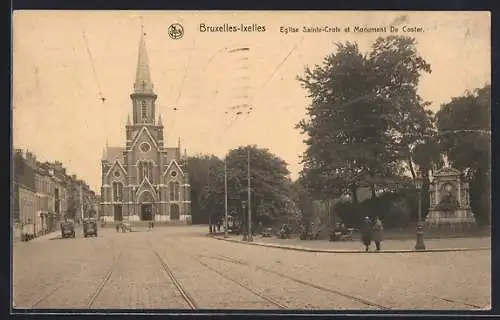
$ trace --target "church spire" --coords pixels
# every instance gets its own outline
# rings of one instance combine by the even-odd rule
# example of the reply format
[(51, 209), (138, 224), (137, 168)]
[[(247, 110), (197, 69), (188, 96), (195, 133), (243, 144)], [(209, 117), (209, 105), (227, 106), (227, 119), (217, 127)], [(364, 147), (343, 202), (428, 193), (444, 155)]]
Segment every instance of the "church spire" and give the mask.
[(162, 117), (160, 113), (159, 115), (157, 125), (159, 126), (163, 126)]
[(139, 45), (138, 60), (137, 62), (136, 75), (134, 86), (134, 91), (137, 93), (145, 93), (143, 92), (152, 93), (153, 91), (153, 86), (150, 73), (148, 56), (147, 53), (145, 39), (145, 34), (143, 25), (141, 23), (141, 33)]
[(131, 125), (130, 114), (128, 114), (127, 117), (127, 126), (130, 126)]

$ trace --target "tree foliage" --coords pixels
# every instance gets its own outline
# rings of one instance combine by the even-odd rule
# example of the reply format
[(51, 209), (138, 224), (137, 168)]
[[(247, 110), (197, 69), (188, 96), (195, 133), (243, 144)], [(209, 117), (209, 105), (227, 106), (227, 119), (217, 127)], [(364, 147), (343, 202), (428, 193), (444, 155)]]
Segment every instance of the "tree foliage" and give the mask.
[[(250, 176), (252, 221), (268, 224), (278, 221), (283, 217), (293, 213), (294, 207), (291, 190), (291, 182), (286, 162), (274, 155), (266, 149), (259, 148), (255, 146), (246, 146), (231, 150), (226, 157), (227, 171), (228, 201), (229, 212), (243, 221), (245, 220), (247, 210), (243, 211), (242, 202), (248, 200), (248, 157), (250, 153)], [(210, 185), (204, 189), (203, 197), (209, 211), (219, 218), (223, 216), (225, 208), (224, 165), (222, 160), (218, 165), (211, 167), (210, 174)]]
[(186, 168), (189, 175), (189, 181), (191, 188), (191, 199), (192, 221), (194, 224), (203, 223), (208, 223), (208, 214), (211, 210), (206, 202), (204, 195), (206, 193), (206, 189), (209, 184), (210, 174), (214, 167), (220, 166), (222, 162), (220, 159), (213, 155), (196, 155), (198, 156), (189, 157), (186, 162)]
[(487, 85), (482, 88), (477, 89), (462, 96), (453, 98), (450, 102), (442, 105), (436, 116), (437, 127), (440, 135), (440, 147), (446, 154), (451, 164), (461, 171), (468, 170), (472, 171), (471, 192), (471, 203), (472, 209), (479, 223), (489, 223), (491, 211), (491, 86)]
[(417, 54), (415, 40), (409, 37), (391, 36), (377, 39), (368, 54), (361, 53), (356, 43), (337, 44), (336, 51), (325, 58), (322, 65), (317, 65), (312, 69), (306, 67), (304, 76), (298, 78), (301, 84), (309, 93), (311, 103), (307, 110), (308, 119), (300, 121), (297, 126), (306, 137), (305, 141), (307, 148), (303, 160), (304, 168), (302, 174), (305, 184), (321, 197), (326, 198), (349, 192), (356, 198), (357, 187), (362, 184), (370, 185), (374, 199), (377, 179), (400, 173), (402, 160), (410, 163), (414, 146), (424, 141), (423, 137), (432, 131), (432, 123), (430, 115), (424, 108), (426, 104), (417, 93), (417, 88), (421, 74), (431, 72), (430, 65)]

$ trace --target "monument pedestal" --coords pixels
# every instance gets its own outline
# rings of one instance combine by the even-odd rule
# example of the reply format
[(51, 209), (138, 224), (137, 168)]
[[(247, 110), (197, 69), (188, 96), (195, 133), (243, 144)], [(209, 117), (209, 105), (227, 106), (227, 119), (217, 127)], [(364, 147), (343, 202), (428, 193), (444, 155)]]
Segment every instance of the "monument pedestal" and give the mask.
[(447, 229), (453, 231), (463, 231), (473, 229), (476, 227), (476, 224), (474, 216), (471, 210), (467, 209), (460, 208), (450, 212), (434, 209), (430, 209), (425, 222), (427, 228), (443, 229)]
[(476, 227), (476, 223), (474, 215), (470, 208), (469, 199), (469, 184), (465, 181), (463, 181), (461, 172), (448, 166), (437, 171), (433, 176), (433, 180), (430, 185), (430, 207), (425, 222), (427, 228), (436, 229), (445, 229), (453, 231), (462, 231), (469, 230)]

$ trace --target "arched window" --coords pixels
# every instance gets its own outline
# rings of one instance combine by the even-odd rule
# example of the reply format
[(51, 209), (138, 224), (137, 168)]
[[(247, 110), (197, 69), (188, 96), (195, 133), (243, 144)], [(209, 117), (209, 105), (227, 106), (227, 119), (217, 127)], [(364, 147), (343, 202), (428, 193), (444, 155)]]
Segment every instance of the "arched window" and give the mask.
[(142, 161), (138, 163), (139, 175), (139, 181), (142, 181), (146, 176), (150, 182), (153, 182), (153, 165), (151, 162), (147, 161)]
[(153, 164), (154, 163), (150, 162), (148, 164), (148, 177), (149, 181), (153, 183), (154, 182), (153, 179)]
[(119, 182), (113, 182), (113, 200), (114, 202), (118, 202), (123, 200), (123, 187), (121, 183)]
[(144, 163), (140, 162), (138, 164), (138, 168), (139, 178), (138, 176), (139, 180), (139, 183), (142, 182), (144, 176), (143, 175), (143, 164)]
[(175, 189), (175, 200), (178, 201), (180, 200), (180, 187), (178, 182), (176, 182), (174, 183)]
[(141, 103), (141, 116), (143, 120), (147, 120), (148, 114), (148, 107), (146, 101), (142, 100)]
[(185, 189), (185, 196), (184, 200), (186, 201), (190, 201), (190, 186), (186, 186)]
[(171, 181), (169, 184), (170, 201), (175, 201), (176, 196), (175, 195), (175, 182)]

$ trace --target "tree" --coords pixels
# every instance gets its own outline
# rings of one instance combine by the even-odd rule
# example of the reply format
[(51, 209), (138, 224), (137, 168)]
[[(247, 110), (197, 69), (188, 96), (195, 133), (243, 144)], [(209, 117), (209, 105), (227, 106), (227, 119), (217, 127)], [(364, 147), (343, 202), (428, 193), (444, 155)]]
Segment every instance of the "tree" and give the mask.
[[(250, 152), (251, 209), (252, 213), (252, 221), (256, 223), (270, 224), (275, 222), (289, 213), (284, 212), (284, 208), (290, 208), (291, 183), (286, 162), (271, 153), (266, 149), (258, 148), (254, 146), (246, 146), (231, 150), (226, 157), (227, 165), (228, 203), (232, 211), (235, 211), (240, 221), (245, 221), (247, 214), (242, 212), (242, 201), (247, 201), (248, 193), (247, 183), (248, 179), (248, 150)], [(206, 197), (214, 208), (216, 208), (221, 217), (224, 212), (224, 165), (213, 166), (213, 179), (206, 193)]]
[(213, 155), (198, 155), (193, 157), (189, 157), (186, 162), (187, 172), (189, 172), (189, 181), (191, 188), (191, 200), (192, 220), (194, 224), (203, 223), (208, 223), (209, 213), (213, 211), (213, 208), (207, 203), (207, 199), (205, 199), (206, 189), (208, 188), (210, 181), (211, 173), (214, 169), (222, 164), (222, 160)]
[(309, 93), (312, 102), (306, 111), (310, 119), (300, 121), (297, 126), (306, 137), (307, 149), (303, 158), (303, 170), (304, 184), (313, 190), (321, 198), (328, 198), (349, 192), (357, 203), (356, 191), (360, 183), (369, 184), (373, 198), (376, 198), (376, 182), (378, 178), (399, 174), (402, 161), (411, 161), (411, 146), (421, 140), (423, 135), (431, 129), (430, 114), (424, 110), (425, 102), (416, 94), (420, 73), (432, 71), (424, 59), (417, 55), (414, 38), (392, 36), (376, 40), (370, 53), (362, 55), (356, 43), (337, 44), (336, 52), (326, 57), (321, 66), (317, 65), (312, 70), (306, 66), (304, 76), (297, 79)]
[(295, 201), (297, 205), (298, 210), (296, 218), (296, 225), (309, 226), (313, 220), (314, 214), (313, 200), (311, 196), (311, 192), (305, 185), (303, 177), (301, 177), (293, 183), (293, 193)]
[(453, 98), (450, 102), (442, 105), (436, 116), (438, 130), (441, 149), (446, 153), (451, 164), (457, 169), (462, 171), (470, 169), (472, 173), (471, 190), (471, 203), (472, 209), (480, 223), (489, 223), (491, 211), (491, 108), (491, 86), (487, 85), (482, 88), (477, 89), (472, 92), (468, 92), (463, 96)]

